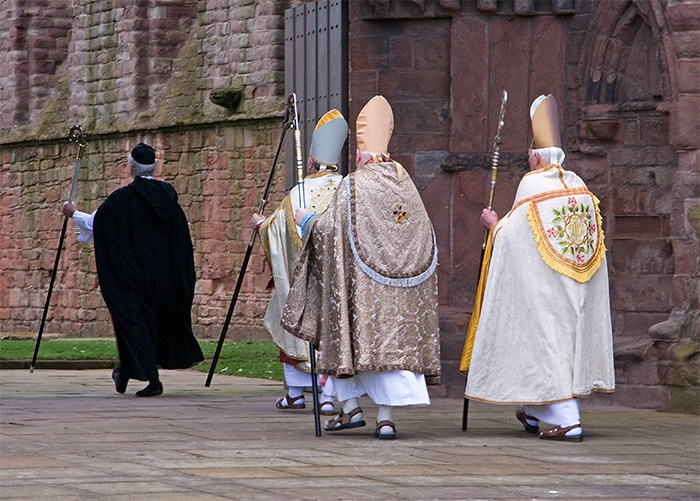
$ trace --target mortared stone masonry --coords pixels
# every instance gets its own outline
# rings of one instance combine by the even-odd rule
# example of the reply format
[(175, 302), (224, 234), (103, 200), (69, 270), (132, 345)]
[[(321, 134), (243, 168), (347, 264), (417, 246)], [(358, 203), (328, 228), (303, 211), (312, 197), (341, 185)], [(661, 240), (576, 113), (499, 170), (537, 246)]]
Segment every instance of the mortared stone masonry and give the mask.
[[(460, 397), (464, 382), (457, 366), (474, 299), (483, 234), (477, 218), (487, 199), (488, 177), (501, 92), (509, 92), (494, 208), (502, 215), (509, 209), (518, 183), (527, 169), (530, 101), (541, 93), (554, 93), (559, 101), (566, 166), (580, 174), (601, 200), (608, 251), (618, 391), (598, 401), (698, 413), (700, 370), (699, 270), (700, 198), (700, 3), (696, 0), (551, 0), (440, 0), (428, 1), (354, 0), (348, 2), (350, 153), (354, 152), (354, 119), (366, 100), (381, 93), (393, 104), (396, 127), (389, 151), (409, 170), (421, 192), (437, 231), (440, 265), (439, 282), (443, 377), (447, 394)], [(93, 211), (110, 192), (129, 181), (126, 153), (141, 140), (157, 148), (158, 175), (175, 185), (191, 226), (198, 277), (193, 317), (198, 338), (218, 338), (252, 230), (245, 224), (260, 202), (281, 130), (284, 111), (284, 11), (308, 0), (91, 1), (30, 0), (12, 3), (0, 19), (0, 147), (1, 169), (0, 332), (35, 332), (40, 322), (62, 222), (60, 208), (68, 190), (78, 147), (66, 140), (71, 125), (82, 125), (88, 135), (76, 200), (80, 209)], [(111, 323), (98, 288), (92, 246), (77, 243), (70, 225), (45, 330), (75, 336), (111, 336)], [(229, 339), (268, 339), (261, 322), (269, 296), (269, 272), (261, 248), (256, 244), (229, 331)], [(284, 194), (283, 164), (266, 208), (271, 212)]]

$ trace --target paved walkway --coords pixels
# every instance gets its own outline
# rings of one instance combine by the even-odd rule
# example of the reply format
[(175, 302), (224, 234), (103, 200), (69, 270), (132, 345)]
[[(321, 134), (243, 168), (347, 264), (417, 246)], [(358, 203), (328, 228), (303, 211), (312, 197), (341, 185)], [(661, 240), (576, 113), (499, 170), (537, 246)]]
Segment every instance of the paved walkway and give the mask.
[(274, 401), (283, 391), (279, 382), (216, 375), (210, 388), (203, 386), (207, 374), (191, 371), (163, 371), (164, 396), (138, 399), (132, 393), (144, 385), (134, 381), (123, 396), (114, 392), (109, 370), (36, 370), (32, 375), (26, 370), (0, 370), (0, 499), (103, 500), (351, 500), (596, 499), (700, 499), (700, 418), (638, 409), (582, 408), (586, 436), (583, 443), (549, 443), (523, 432), (511, 408), (472, 404), (468, 432), (461, 432), (461, 399), (434, 398), (431, 407), (396, 410), (398, 440), (382, 442), (373, 437), (376, 408), (368, 401), (362, 402), (368, 427), (315, 437), (311, 408), (291, 414), (274, 410)]

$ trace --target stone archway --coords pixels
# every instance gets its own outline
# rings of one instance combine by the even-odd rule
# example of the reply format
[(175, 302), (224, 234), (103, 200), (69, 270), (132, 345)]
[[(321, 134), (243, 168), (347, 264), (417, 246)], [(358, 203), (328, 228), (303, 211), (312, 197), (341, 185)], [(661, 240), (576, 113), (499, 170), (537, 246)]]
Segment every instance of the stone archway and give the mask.
[[(681, 188), (686, 181), (681, 164), (684, 146), (674, 139), (678, 93), (675, 70), (677, 63), (666, 13), (667, 6), (655, 0), (621, 0), (600, 5), (588, 29), (588, 41), (578, 68), (579, 80), (583, 85), (572, 108), (581, 110), (570, 137), (576, 144), (574, 157), (600, 194), (607, 228), (613, 316), (614, 321), (619, 403), (648, 403), (653, 406), (698, 412), (697, 382), (700, 330), (698, 326), (697, 287), (692, 286), (692, 278), (698, 276), (697, 259), (694, 266), (688, 266), (688, 252), (697, 256), (697, 228), (693, 234), (692, 214)], [(688, 216), (684, 221), (677, 216), (679, 212)]]

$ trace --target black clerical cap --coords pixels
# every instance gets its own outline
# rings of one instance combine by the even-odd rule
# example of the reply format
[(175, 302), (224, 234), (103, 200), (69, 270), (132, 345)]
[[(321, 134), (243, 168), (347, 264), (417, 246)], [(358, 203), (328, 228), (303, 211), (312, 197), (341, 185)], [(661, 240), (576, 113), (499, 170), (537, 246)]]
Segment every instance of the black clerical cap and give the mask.
[(151, 165), (155, 163), (155, 150), (150, 146), (144, 143), (139, 143), (133, 148), (131, 152), (131, 156), (134, 160), (140, 164), (145, 165)]

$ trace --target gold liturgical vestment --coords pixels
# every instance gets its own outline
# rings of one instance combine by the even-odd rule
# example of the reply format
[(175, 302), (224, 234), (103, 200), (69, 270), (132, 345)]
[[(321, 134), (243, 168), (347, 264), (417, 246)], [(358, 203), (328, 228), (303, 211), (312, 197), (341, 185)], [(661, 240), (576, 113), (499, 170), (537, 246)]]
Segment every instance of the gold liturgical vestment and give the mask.
[(317, 372), (338, 377), (349, 377), (361, 371), (409, 370), (429, 376), (440, 376), (439, 332), (437, 309), (437, 249), (431, 223), (416, 187), (403, 167), (394, 162), (378, 162), (362, 166), (344, 179), (324, 214), (313, 219), (306, 227), (306, 241), (286, 304), (282, 322), (285, 328), (300, 338), (315, 343), (319, 349)]

